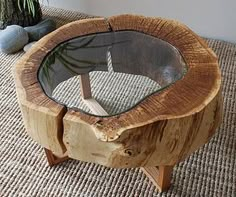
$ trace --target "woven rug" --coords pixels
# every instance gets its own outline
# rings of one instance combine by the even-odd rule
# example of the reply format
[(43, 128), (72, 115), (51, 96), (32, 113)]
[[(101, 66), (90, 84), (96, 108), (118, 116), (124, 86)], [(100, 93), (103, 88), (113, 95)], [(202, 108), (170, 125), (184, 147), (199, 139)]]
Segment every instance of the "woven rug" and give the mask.
[[(99, 165), (72, 160), (67, 161), (55, 167), (49, 167), (47, 163), (43, 149), (28, 137), (24, 128), (23, 123), (17, 101), (13, 78), (11, 70), (15, 63), (23, 54), (23, 51), (12, 55), (0, 54), (0, 196), (3, 197), (69, 197), (73, 196), (90, 197), (123, 197), (139, 196), (143, 197), (176, 196), (193, 196), (232, 197), (236, 196), (236, 44), (229, 43), (211, 39), (207, 39), (208, 44), (211, 46), (218, 56), (221, 67), (223, 80), (224, 110), (224, 121), (217, 133), (210, 142), (174, 168), (171, 187), (167, 192), (159, 193), (146, 176), (138, 169), (111, 169)], [(59, 25), (75, 20), (90, 17), (80, 13), (44, 7), (43, 11), (45, 16), (50, 17), (57, 21)]]

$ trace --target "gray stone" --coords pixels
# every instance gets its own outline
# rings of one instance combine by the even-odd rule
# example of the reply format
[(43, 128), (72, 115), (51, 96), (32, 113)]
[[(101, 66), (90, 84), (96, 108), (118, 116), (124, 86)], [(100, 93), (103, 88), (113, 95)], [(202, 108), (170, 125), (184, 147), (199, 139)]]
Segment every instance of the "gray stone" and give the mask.
[(35, 41), (33, 42), (31, 42), (24, 46), (23, 50), (26, 52), (37, 42)]
[(27, 32), (25, 31), (23, 27), (16, 25), (13, 25), (9, 26), (0, 32), (0, 51), (7, 54), (14, 53), (20, 50), (27, 44), (29, 39), (28, 36)]
[(42, 38), (42, 37), (55, 30), (56, 28), (56, 24), (53, 20), (49, 19), (46, 19), (42, 21), (36, 25), (23, 28), (28, 32), (28, 33), (30, 41), (37, 41)]

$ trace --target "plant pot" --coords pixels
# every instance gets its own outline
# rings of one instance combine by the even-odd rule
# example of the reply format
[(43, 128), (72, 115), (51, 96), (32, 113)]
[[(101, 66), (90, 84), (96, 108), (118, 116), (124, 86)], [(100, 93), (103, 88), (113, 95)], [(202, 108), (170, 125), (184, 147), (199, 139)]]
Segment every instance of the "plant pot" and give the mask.
[(33, 2), (35, 7), (35, 16), (32, 15), (28, 10), (28, 8), (24, 9), (23, 8), (23, 0), (21, 5), (22, 9), (21, 11), (18, 6), (17, 0), (0, 0), (0, 29), (2, 29), (6, 28), (6, 26), (15, 24), (18, 25), (25, 27), (26, 26), (31, 26), (37, 24), (42, 18), (42, 11), (40, 5), (38, 1), (35, 1)]

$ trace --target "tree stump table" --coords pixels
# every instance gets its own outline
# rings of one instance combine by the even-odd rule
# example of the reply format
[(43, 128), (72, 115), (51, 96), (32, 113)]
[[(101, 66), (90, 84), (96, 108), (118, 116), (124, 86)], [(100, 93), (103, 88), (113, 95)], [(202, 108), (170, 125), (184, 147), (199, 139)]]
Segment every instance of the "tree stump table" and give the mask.
[[(139, 16), (129, 15), (121, 15), (106, 19), (102, 18), (89, 19), (72, 22), (58, 29), (37, 42), (33, 48), (21, 58), (15, 67), (14, 72), (15, 81), (18, 98), (27, 132), (34, 140), (44, 147), (50, 165), (54, 165), (68, 158), (89, 162), (94, 162), (108, 167), (119, 168), (129, 168), (140, 167), (156, 186), (161, 191), (168, 189), (171, 181), (171, 173), (174, 165), (183, 160), (200, 147), (209, 141), (221, 121), (222, 108), (221, 85), (221, 77), (217, 57), (204, 41), (187, 27), (177, 21)], [(69, 106), (54, 97), (53, 92), (58, 85), (75, 76), (79, 77), (82, 102), (88, 107), (88, 111), (76, 106)], [(107, 80), (106, 75), (111, 79), (96, 92), (101, 93), (110, 84), (111, 90), (108, 92), (122, 98), (120, 104), (125, 105), (120, 112), (109, 112), (92, 96), (94, 91), (91, 87), (90, 80), (92, 73), (99, 73), (100, 78), (95, 84)], [(131, 89), (124, 94), (118, 91), (119, 87), (128, 88), (120, 84), (133, 77), (139, 77), (138, 80), (143, 80), (138, 87), (136, 82), (131, 83)], [(116, 80), (115, 73), (123, 76), (112, 86), (112, 80)], [(143, 94), (145, 89), (150, 89), (149, 83), (153, 84), (149, 93)], [(130, 98), (131, 105), (127, 105), (123, 99)], [(131, 93), (136, 88), (136, 96)]]

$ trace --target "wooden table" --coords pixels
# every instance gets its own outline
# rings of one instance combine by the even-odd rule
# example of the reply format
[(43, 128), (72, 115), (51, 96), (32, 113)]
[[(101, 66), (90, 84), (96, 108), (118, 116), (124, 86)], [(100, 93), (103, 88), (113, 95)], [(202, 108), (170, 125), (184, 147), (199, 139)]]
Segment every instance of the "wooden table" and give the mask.
[[(46, 154), (50, 165), (55, 165), (69, 158), (96, 163), (110, 167), (119, 168), (141, 167), (143, 171), (157, 187), (161, 191), (168, 189), (171, 182), (171, 174), (174, 165), (183, 160), (200, 147), (209, 141), (215, 132), (221, 121), (222, 108), (221, 85), (221, 77), (217, 57), (204, 41), (187, 27), (176, 21), (159, 18), (152, 18), (130, 15), (121, 15), (106, 19), (102, 18), (89, 19), (73, 22), (62, 27), (40, 40), (17, 64), (14, 70), (14, 74), (18, 98), (27, 132), (36, 141), (45, 148)], [(117, 114), (109, 114), (92, 96), (90, 81), (90, 73), (95, 71), (124, 73), (128, 75), (136, 75), (146, 77), (163, 87), (143, 97), (138, 103)], [(58, 84), (76, 75), (80, 76), (80, 83), (83, 101), (90, 109), (90, 113), (76, 108), (70, 108), (54, 99), (51, 94)]]

